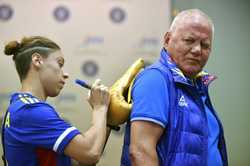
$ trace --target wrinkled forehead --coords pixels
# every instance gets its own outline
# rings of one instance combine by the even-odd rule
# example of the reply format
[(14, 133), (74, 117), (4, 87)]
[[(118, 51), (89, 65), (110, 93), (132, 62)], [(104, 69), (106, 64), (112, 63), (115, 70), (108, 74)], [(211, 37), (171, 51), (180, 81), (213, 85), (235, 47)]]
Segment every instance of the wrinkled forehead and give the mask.
[(198, 32), (196, 33), (202, 34), (206, 36), (207, 36), (212, 39), (213, 33), (213, 28), (211, 24), (208, 20), (208, 19), (203, 16), (199, 15), (195, 15), (194, 14), (190, 15), (186, 15), (181, 18), (181, 20), (179, 20), (176, 26), (176, 31), (186, 32), (189, 33), (193, 33)]
[(212, 29), (212, 25), (208, 18), (200, 14), (196, 14), (192, 13), (194, 14), (188, 14), (185, 16), (183, 16), (183, 21), (189, 23), (196, 25), (201, 25), (210, 29)]

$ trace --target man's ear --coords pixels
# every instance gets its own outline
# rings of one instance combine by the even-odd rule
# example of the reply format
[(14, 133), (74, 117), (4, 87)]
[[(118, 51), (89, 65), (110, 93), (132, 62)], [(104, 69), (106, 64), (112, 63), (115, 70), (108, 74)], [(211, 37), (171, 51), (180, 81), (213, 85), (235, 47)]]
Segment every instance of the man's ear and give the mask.
[(32, 54), (31, 58), (32, 66), (33, 64), (36, 68), (40, 68), (43, 63), (43, 59), (41, 55), (38, 53), (36, 52)]
[(168, 45), (169, 41), (171, 37), (171, 32), (166, 32), (164, 36), (164, 47), (166, 48)]

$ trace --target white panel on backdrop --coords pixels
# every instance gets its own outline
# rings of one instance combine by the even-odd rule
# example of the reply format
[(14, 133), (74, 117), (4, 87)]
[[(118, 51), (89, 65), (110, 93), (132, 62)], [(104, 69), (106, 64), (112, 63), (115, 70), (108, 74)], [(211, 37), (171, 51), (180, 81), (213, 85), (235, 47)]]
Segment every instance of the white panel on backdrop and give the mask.
[[(75, 78), (83, 79), (91, 83), (97, 78), (101, 78), (104, 83), (109, 86), (120, 76), (133, 61), (140, 57), (144, 58), (148, 64), (157, 59), (160, 50), (162, 46), (163, 36), (170, 24), (170, 0), (139, 0), (135, 1), (125, 0), (41, 0), (0, 0), (0, 47), (0, 110), (5, 110), (8, 103), (8, 95), (12, 92), (18, 90), (20, 86), (18, 77), (15, 71), (14, 65), (10, 57), (4, 56), (3, 51), (4, 44), (11, 40), (20, 40), (23, 36), (40, 35), (50, 38), (60, 45), (65, 56), (66, 61), (65, 66), (65, 70), (70, 73), (70, 77), (65, 88), (60, 96), (56, 99), (49, 100), (61, 114), (63, 118), (71, 122), (81, 130), (84, 131), (89, 127), (90, 121), (90, 116), (89, 107), (85, 99), (87, 91), (75, 85), (73, 82)], [(121, 155), (122, 137), (123, 131), (112, 135), (105, 152), (104, 157), (98, 165), (106, 166), (115, 165), (119, 165), (120, 153)]]

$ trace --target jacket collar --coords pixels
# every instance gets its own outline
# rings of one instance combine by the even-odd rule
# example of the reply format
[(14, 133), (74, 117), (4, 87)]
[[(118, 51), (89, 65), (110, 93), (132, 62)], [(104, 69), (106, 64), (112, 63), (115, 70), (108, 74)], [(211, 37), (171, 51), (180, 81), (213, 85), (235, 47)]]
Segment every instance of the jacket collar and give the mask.
[[(172, 74), (174, 81), (177, 82), (184, 84), (193, 85), (193, 81), (185, 76), (182, 71), (178, 68), (175, 62), (173, 62), (173, 61), (165, 48), (164, 47), (161, 51), (160, 60), (159, 58), (160, 63), (164, 65), (168, 68), (169, 68)], [(199, 72), (195, 78), (196, 79), (200, 79), (203, 85), (207, 86), (217, 78), (215, 75), (211, 75), (208, 73), (204, 71)]]
[(31, 101), (29, 99), (31, 98), (37, 102), (40, 101), (30, 93), (26, 92), (15, 92), (11, 94), (11, 98), (10, 103), (14, 102), (20, 99), (23, 101), (24, 100), (26, 100)]

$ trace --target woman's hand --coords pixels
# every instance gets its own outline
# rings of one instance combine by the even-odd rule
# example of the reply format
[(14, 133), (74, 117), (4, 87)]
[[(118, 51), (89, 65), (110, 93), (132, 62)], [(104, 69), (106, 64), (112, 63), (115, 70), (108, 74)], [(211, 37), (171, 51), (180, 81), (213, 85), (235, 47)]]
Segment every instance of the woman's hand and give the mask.
[(107, 87), (102, 84), (100, 79), (97, 79), (91, 87), (91, 90), (89, 92), (88, 101), (91, 106), (93, 109), (94, 110), (99, 110), (101, 108), (105, 108), (106, 112), (110, 102), (110, 96), (109, 92), (108, 87)]

